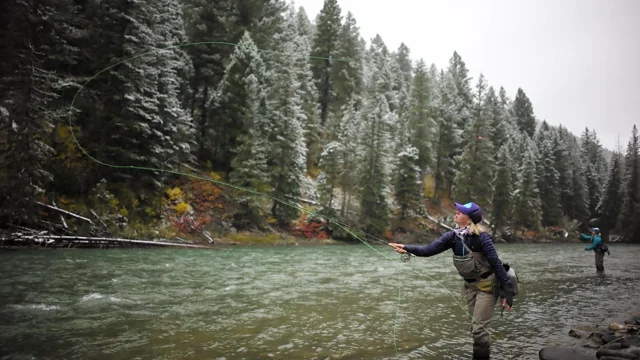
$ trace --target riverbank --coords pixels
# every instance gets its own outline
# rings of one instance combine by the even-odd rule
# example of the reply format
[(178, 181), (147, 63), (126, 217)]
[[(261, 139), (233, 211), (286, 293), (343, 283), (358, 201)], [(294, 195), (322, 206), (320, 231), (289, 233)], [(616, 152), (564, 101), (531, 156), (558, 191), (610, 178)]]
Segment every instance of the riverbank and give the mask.
[(587, 360), (599, 359), (603, 360), (640, 360), (640, 312), (628, 316), (620, 315), (613, 321), (606, 323), (597, 323), (577, 325), (567, 334), (576, 340), (571, 344), (555, 344), (540, 350), (539, 355), (540, 360), (562, 360), (566, 359)]

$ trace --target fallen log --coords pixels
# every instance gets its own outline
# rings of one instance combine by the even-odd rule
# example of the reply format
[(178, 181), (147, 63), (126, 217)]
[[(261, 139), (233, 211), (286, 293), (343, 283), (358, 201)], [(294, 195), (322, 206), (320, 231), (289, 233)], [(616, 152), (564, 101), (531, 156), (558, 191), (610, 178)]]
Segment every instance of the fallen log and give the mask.
[(75, 214), (66, 210), (61, 209), (51, 205), (46, 204), (36, 201), (36, 203), (40, 205), (48, 208), (68, 215), (77, 218), (88, 222), (93, 225), (93, 222), (89, 219), (85, 217)]
[(148, 240), (140, 240), (128, 239), (116, 238), (94, 237), (68, 236), (52, 235), (36, 236), (43, 239), (61, 240), (65, 240), (75, 242), (105, 242), (120, 243), (139, 244), (143, 245), (166, 246), (184, 247), (193, 248), (211, 248), (203, 245), (191, 244), (177, 243), (156, 241)]
[(434, 222), (440, 226), (448, 230), (452, 230), (454, 229), (447, 225), (442, 223), (436, 219), (429, 215), (425, 215), (428, 219)]

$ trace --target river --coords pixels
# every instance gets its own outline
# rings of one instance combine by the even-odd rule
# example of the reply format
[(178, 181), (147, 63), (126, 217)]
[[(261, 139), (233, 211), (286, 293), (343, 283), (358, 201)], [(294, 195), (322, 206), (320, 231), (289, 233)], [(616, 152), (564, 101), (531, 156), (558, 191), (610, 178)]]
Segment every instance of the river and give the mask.
[[(471, 357), (471, 339), (465, 308), (460, 298), (461, 281), (455, 271), (449, 251), (432, 258), (414, 258), (405, 263), (386, 246), (344, 245), (258, 247), (257, 246), (227, 247), (216, 250), (158, 249), (148, 250), (32, 250), (0, 252), (0, 359), (398, 359), (467, 359)], [(498, 249), (502, 260), (514, 264), (521, 281), (513, 312), (495, 316), (492, 328), (494, 359), (536, 359), (540, 348), (551, 343), (570, 344), (569, 330), (576, 324), (606, 322), (640, 311), (640, 247), (614, 244), (610, 247), (612, 256), (605, 256), (605, 275), (596, 275), (592, 251), (583, 251), (584, 244), (566, 245), (547, 244), (527, 245), (499, 245)]]

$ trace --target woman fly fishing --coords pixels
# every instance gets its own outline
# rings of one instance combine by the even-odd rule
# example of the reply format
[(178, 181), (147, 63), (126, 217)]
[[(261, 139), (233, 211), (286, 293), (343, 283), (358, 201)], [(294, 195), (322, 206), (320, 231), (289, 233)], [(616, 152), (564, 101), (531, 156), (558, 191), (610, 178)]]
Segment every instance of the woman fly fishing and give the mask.
[(488, 331), (497, 301), (500, 296), (504, 299), (502, 304), (509, 312), (513, 304), (514, 288), (512, 282), (495, 249), (491, 235), (484, 230), (479, 223), (482, 221), (482, 209), (476, 204), (472, 202), (463, 205), (455, 203), (457, 209), (454, 220), (456, 224), (455, 229), (446, 233), (429, 245), (407, 245), (396, 243), (389, 243), (397, 253), (410, 253), (417, 256), (429, 257), (440, 253), (448, 249), (453, 249), (453, 262), (460, 275), (464, 280), (463, 295), (466, 299), (469, 313), (472, 317), (473, 353), (473, 359), (482, 360), (490, 358), (490, 336)]

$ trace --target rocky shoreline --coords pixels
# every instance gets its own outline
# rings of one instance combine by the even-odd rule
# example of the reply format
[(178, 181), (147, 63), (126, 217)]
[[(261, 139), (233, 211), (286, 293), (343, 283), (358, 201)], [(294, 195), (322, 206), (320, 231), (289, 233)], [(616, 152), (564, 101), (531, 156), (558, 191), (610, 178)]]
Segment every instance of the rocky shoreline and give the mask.
[(566, 346), (549, 346), (544, 348), (539, 351), (539, 360), (566, 360), (570, 359), (581, 360), (640, 360), (640, 312), (632, 315), (623, 322), (612, 322), (608, 325), (592, 325), (576, 326), (568, 332), (570, 336), (577, 339), (580, 345), (572, 347)]

